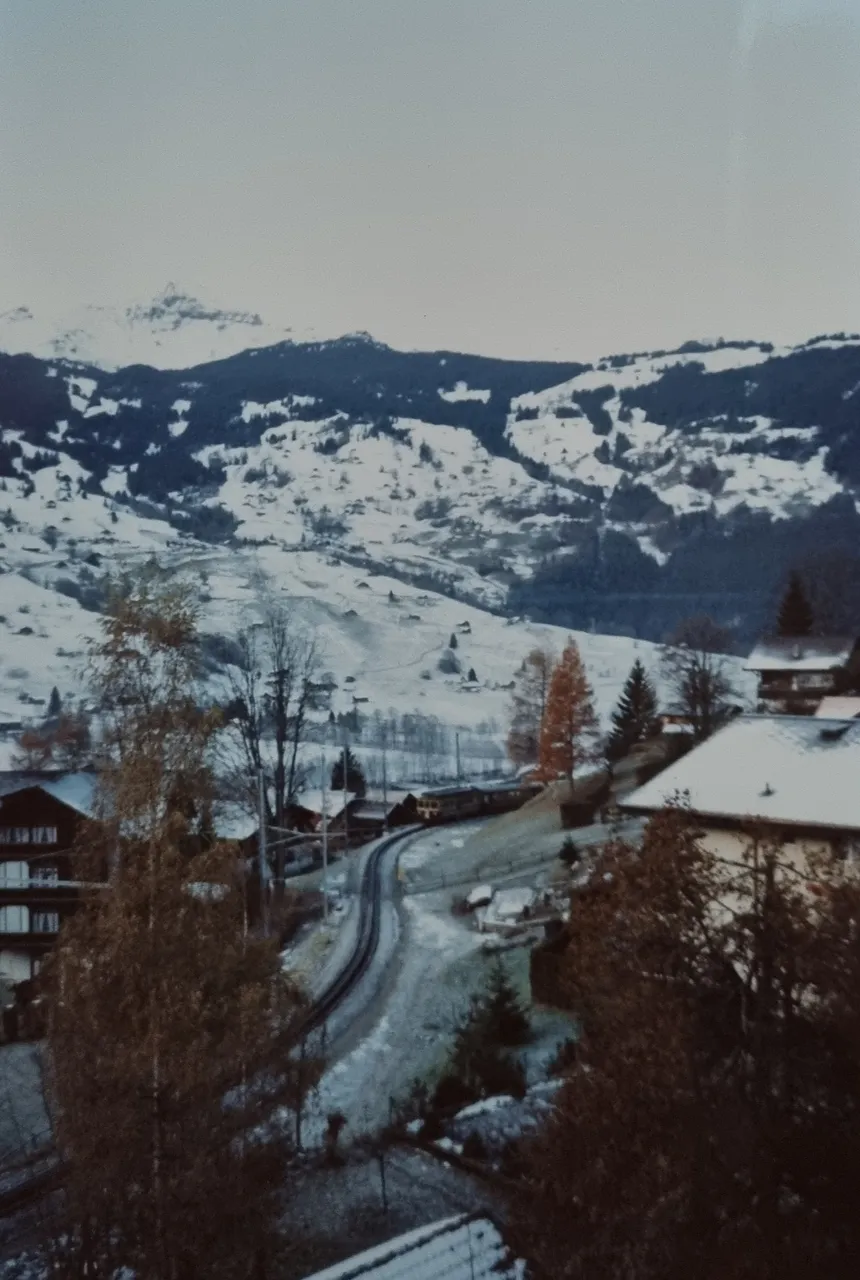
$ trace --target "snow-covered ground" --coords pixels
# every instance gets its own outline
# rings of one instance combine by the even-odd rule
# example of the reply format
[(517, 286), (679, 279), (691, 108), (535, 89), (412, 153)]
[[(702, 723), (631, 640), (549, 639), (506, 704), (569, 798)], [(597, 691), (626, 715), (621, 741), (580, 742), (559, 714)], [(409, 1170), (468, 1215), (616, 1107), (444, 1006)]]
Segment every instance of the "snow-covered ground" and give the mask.
[[(53, 685), (65, 699), (79, 697), (87, 642), (98, 633), (98, 616), (63, 591), (64, 581), (139, 564), (155, 553), (162, 563), (197, 584), (201, 595), (201, 628), (228, 637), (255, 619), (258, 581), (289, 607), (299, 625), (317, 637), (323, 665), (337, 683), (330, 703), (334, 713), (357, 710), (364, 716), (418, 713), (465, 732), (461, 746), (463, 768), (479, 772), (500, 758), (509, 715), (510, 683), (523, 657), (537, 644), (560, 653), (568, 633), (560, 628), (515, 621), (430, 591), (406, 587), (399, 580), (361, 570), (319, 550), (299, 550), (276, 546), (215, 549), (181, 537), (160, 521), (142, 518), (99, 495), (79, 494), (68, 500), (63, 463), (36, 472), (37, 492), (25, 498), (8, 487), (0, 502), (10, 510), (13, 525), (0, 534), (0, 688), (0, 723), (40, 718)], [(605, 721), (637, 656), (657, 675), (658, 647), (643, 641), (578, 632), (576, 636), (594, 689), (598, 710)], [(389, 752), (389, 781), (422, 775), (420, 752), (401, 759)], [(444, 675), (437, 664), (455, 633), (461, 674)], [(381, 750), (368, 742), (364, 745), (373, 768), (381, 769)], [(49, 523), (58, 531), (54, 547), (39, 536)], [(455, 742), (449, 737), (452, 774)], [(473, 668), (476, 681), (465, 679)]]

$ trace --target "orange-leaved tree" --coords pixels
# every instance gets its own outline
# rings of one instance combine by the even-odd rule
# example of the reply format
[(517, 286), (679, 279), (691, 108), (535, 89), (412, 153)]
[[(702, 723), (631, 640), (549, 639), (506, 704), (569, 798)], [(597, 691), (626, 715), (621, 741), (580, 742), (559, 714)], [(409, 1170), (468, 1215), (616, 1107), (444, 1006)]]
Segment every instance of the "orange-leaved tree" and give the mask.
[(570, 636), (560, 659), (552, 671), (546, 705), (540, 728), (539, 753), (539, 773), (546, 781), (565, 776), (572, 782), (578, 768), (598, 759), (597, 736), (598, 723), (593, 704), (593, 694), (577, 644)]
[(515, 765), (524, 765), (538, 762), (540, 730), (546, 706), (550, 681), (555, 658), (548, 650), (535, 648), (527, 656), (516, 675), (511, 701), (511, 720), (507, 743), (508, 756)]

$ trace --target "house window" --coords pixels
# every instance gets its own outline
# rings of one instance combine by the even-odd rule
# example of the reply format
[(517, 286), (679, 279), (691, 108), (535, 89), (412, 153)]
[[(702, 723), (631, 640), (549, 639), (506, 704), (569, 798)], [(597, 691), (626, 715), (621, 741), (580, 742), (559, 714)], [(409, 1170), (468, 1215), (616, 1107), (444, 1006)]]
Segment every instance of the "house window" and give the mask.
[(6, 827), (0, 829), (0, 845), (7, 845), (30, 844), (31, 832), (29, 827)]
[(811, 673), (799, 673), (794, 675), (793, 680), (793, 688), (799, 691), (804, 690), (816, 690), (830, 687), (832, 683), (832, 676), (830, 673), (815, 672)]
[(34, 911), (32, 914), (32, 932), (37, 933), (57, 933), (59, 928), (59, 916), (57, 912)]
[(10, 862), (0, 862), (0, 887), (18, 887), (26, 885), (29, 880), (29, 868), (26, 862)]
[(37, 844), (52, 845), (57, 843), (58, 833), (56, 827), (44, 826), (32, 828), (32, 843)]
[(29, 932), (29, 909), (25, 906), (17, 906), (7, 905), (0, 908), (0, 934), (21, 934)]
[(55, 864), (37, 864), (32, 867), (31, 876), (32, 882), (45, 885), (56, 885), (59, 879), (58, 868)]

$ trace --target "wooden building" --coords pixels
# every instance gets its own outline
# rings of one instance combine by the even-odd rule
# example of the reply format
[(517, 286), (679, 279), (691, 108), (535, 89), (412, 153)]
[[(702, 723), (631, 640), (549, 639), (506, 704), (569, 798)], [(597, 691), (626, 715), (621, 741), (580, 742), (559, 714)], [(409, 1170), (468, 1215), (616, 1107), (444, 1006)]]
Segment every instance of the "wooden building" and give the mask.
[(53, 946), (63, 920), (76, 909), (81, 889), (73, 869), (72, 848), (81, 823), (91, 815), (95, 779), (93, 774), (41, 774), (9, 773), (0, 775), (0, 975), (11, 983), (26, 981), (38, 974), (43, 958)]
[(747, 715), (732, 722), (622, 801), (620, 807), (627, 814), (648, 817), (665, 809), (681, 796), (696, 821), (701, 846), (726, 861), (742, 862), (753, 831), (760, 833), (779, 847), (781, 858), (802, 876), (808, 872), (812, 856), (824, 854), (845, 863), (857, 864), (860, 854), (860, 719), (830, 720), (809, 716)]
[(860, 641), (855, 637), (804, 637), (765, 639), (757, 645), (745, 664), (745, 670), (753, 672), (758, 676), (758, 712), (766, 714), (813, 715), (824, 697), (851, 691), (860, 685)]

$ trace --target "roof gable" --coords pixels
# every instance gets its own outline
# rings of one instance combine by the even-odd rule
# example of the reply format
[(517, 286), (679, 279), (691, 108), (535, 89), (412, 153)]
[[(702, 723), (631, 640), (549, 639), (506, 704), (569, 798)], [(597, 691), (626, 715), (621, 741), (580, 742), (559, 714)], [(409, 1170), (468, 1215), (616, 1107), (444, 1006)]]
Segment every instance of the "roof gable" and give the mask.
[(53, 774), (39, 773), (9, 772), (0, 775), (0, 797), (34, 789), (43, 791), (62, 804), (85, 817), (93, 817), (96, 779), (94, 773), (57, 773)]

